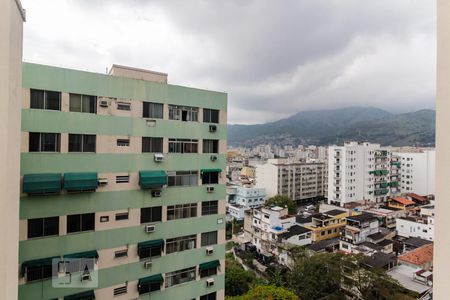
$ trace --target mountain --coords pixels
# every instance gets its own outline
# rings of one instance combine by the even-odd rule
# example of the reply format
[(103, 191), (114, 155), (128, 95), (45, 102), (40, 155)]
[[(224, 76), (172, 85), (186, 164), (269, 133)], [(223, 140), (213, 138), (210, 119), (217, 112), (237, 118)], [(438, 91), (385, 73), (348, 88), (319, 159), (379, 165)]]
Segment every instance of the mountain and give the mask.
[(230, 145), (239, 146), (252, 146), (265, 143), (270, 143), (282, 145), (293, 144), (313, 144), (318, 145), (341, 144), (347, 140), (361, 140), (379, 143), (383, 145), (401, 146), (408, 145), (434, 145), (435, 123), (435, 110), (420, 110), (415, 112), (399, 114), (393, 114), (384, 110), (372, 107), (350, 107), (338, 109), (303, 111), (285, 119), (263, 124), (249, 125), (228, 125), (228, 140)]

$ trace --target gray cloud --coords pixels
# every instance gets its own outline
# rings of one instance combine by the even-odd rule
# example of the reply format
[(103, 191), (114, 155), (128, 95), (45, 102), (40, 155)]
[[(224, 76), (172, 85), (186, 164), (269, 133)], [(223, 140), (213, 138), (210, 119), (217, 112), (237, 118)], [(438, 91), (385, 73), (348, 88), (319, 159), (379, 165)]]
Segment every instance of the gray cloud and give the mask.
[(406, 111), (434, 107), (435, 57), (435, 3), (421, 0), (371, 1), (352, 0), (278, 1), (263, 0), (233, 1), (180, 0), (162, 1), (91, 1), (85, 0), (57, 1), (24, 1), (29, 20), (25, 32), (25, 59), (40, 62), (103, 72), (112, 63), (125, 64), (168, 72), (170, 82), (229, 92), (229, 121), (235, 123), (254, 123), (271, 121), (307, 109), (331, 108), (355, 105), (359, 106), (368, 105), (398, 111)]

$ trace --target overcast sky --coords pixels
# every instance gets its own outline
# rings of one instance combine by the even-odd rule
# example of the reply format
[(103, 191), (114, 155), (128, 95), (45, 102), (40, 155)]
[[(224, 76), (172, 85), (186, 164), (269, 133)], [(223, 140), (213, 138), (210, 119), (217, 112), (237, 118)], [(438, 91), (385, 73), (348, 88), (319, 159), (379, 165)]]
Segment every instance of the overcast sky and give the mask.
[(166, 72), (170, 83), (228, 92), (229, 103), (229, 123), (262, 123), (286, 117), (302, 110), (358, 106), (373, 106), (397, 112), (403, 112), (426, 108), (434, 108), (435, 86), (436, 10), (434, 1), (420, 0), (285, 0), (281, 1), (267, 0), (167, 0), (155, 1), (133, 0), (21, 0), (27, 12), (24, 37), (24, 60), (34, 62), (104, 73), (113, 63)]

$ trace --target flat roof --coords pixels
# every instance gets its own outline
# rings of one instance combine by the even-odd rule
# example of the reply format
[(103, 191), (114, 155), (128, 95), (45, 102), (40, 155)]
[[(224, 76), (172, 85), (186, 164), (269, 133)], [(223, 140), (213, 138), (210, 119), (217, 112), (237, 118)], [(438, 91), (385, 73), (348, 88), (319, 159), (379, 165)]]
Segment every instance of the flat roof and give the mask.
[(309, 229), (302, 226), (296, 225), (295, 225), (291, 227), (286, 232), (280, 235), (283, 238), (287, 239), (293, 236), (299, 235), (313, 231)]
[(326, 215), (336, 216), (344, 213), (347, 211), (336, 209), (335, 209), (328, 211), (322, 213)]
[(349, 220), (356, 221), (361, 223), (362, 222), (370, 221), (376, 219), (377, 219), (375, 215), (369, 213), (363, 212), (362, 214), (353, 216), (350, 216), (345, 219)]

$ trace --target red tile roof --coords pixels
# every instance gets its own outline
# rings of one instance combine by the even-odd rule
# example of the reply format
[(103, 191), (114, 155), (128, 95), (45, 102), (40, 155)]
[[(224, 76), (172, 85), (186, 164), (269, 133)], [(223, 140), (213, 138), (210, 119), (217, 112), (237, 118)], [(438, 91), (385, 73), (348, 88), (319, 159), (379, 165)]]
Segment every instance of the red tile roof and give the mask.
[(433, 244), (429, 244), (415, 249), (400, 256), (399, 255), (399, 260), (402, 261), (419, 266), (432, 262), (433, 258)]
[(413, 199), (418, 201), (421, 202), (428, 202), (428, 199), (426, 197), (418, 195), (419, 194), (411, 193), (406, 194)]
[(415, 204), (415, 202), (410, 200), (403, 197), (396, 197), (391, 199), (393, 200), (404, 205), (411, 205)]

